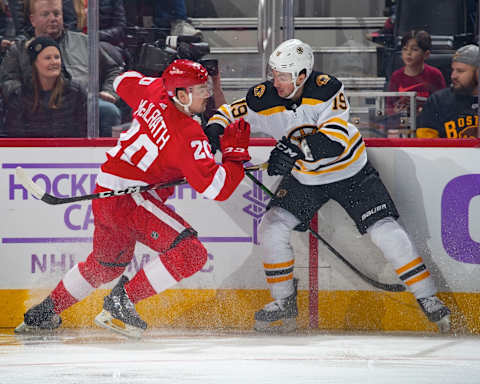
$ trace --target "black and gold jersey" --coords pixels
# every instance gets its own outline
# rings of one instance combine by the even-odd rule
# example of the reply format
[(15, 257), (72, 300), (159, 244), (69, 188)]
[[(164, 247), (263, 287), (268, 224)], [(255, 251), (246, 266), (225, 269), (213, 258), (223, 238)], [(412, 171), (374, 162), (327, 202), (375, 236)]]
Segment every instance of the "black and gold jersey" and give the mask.
[(425, 104), (423, 110), (419, 116), (416, 133), (418, 138), (477, 138), (478, 118), (477, 112), (478, 104), (478, 97), (466, 95), (456, 95), (451, 88), (446, 88), (431, 95)]
[[(297, 167), (292, 172), (293, 176), (303, 184), (314, 185), (332, 183), (353, 176), (367, 163), (366, 149), (361, 135), (357, 128), (348, 122), (350, 106), (344, 92), (343, 84), (336, 78), (327, 74), (314, 71), (306, 81), (302, 97), (297, 101), (281, 98), (271, 82), (267, 81), (250, 88), (245, 98), (237, 100), (230, 104), (223, 104), (210, 119), (208, 124), (219, 124), (224, 127), (236, 119), (243, 117), (251, 126), (251, 131), (265, 134), (277, 140), (285, 136), (305, 151), (306, 159), (297, 161)], [(316, 159), (309, 156), (308, 146), (305, 139), (309, 135), (317, 134), (322, 133), (329, 139), (322, 141), (323, 145), (330, 143), (340, 143), (344, 149), (340, 155), (333, 157)]]

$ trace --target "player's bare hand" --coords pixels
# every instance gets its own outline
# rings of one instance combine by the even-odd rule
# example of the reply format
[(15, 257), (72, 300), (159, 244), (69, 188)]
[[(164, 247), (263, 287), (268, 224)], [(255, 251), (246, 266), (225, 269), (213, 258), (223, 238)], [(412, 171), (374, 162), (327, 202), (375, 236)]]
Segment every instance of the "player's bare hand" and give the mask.
[(114, 96), (108, 92), (104, 91), (98, 92), (101, 99), (115, 104), (116, 100), (115, 96)]

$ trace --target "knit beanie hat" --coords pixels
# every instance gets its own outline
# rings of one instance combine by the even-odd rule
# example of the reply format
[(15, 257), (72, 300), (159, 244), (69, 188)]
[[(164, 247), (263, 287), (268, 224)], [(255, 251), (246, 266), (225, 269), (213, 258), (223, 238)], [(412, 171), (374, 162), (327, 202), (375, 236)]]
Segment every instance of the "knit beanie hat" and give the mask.
[(59, 51), (61, 51), (57, 42), (51, 38), (46, 36), (40, 36), (31, 41), (27, 48), (31, 63), (35, 62), (36, 59), (38, 55), (41, 51), (47, 47), (52, 46), (56, 47)]

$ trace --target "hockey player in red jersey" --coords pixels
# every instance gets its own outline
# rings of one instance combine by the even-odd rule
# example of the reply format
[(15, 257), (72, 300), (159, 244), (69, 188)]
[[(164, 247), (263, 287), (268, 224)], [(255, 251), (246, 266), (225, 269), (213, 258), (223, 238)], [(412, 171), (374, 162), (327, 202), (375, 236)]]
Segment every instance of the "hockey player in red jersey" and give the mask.
[[(190, 185), (207, 199), (226, 200), (239, 184), (244, 176), (243, 162), (250, 160), (248, 149), (250, 126), (243, 120), (236, 121), (226, 129), (222, 139), (223, 164), (216, 164), (207, 137), (191, 115), (204, 112), (210, 93), (207, 82), (208, 74), (203, 66), (188, 60), (175, 60), (164, 72), (161, 78), (145, 77), (136, 72), (125, 72), (114, 81), (115, 91), (133, 108), (133, 119), (130, 129), (121, 135), (116, 146), (106, 153), (107, 158), (98, 176), (96, 192), (124, 189), (133, 186), (173, 181), (185, 177)], [(135, 310), (134, 303), (163, 291), (200, 270), (207, 260), (207, 251), (197, 238), (196, 231), (181, 217), (166, 206), (165, 201), (173, 191), (173, 187), (92, 201), (95, 228), (93, 242), (93, 250), (86, 260), (74, 266), (45, 300), (27, 311), (24, 316), (24, 322), (16, 328), (16, 333), (28, 333), (43, 329), (56, 329), (61, 323), (60, 313), (85, 297), (98, 287), (120, 277), (132, 259), (136, 240), (160, 253), (158, 257), (149, 263), (130, 280), (124, 275), (104, 300), (103, 311), (94, 319), (97, 324), (129, 336), (139, 337), (147, 326)]]

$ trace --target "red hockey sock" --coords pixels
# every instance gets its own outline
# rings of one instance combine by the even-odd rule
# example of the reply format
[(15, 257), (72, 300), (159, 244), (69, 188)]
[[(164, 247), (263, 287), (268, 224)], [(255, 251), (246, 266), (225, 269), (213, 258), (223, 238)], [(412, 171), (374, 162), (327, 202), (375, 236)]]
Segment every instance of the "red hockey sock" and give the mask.
[(59, 314), (77, 302), (77, 300), (68, 292), (64, 286), (63, 281), (60, 281), (54, 290), (50, 293), (50, 297), (51, 297), (54, 304), (54, 311)]
[(133, 303), (136, 303), (142, 300), (151, 296), (155, 295), (156, 293), (149, 281), (143, 270), (141, 270), (124, 286), (125, 290), (128, 296)]

